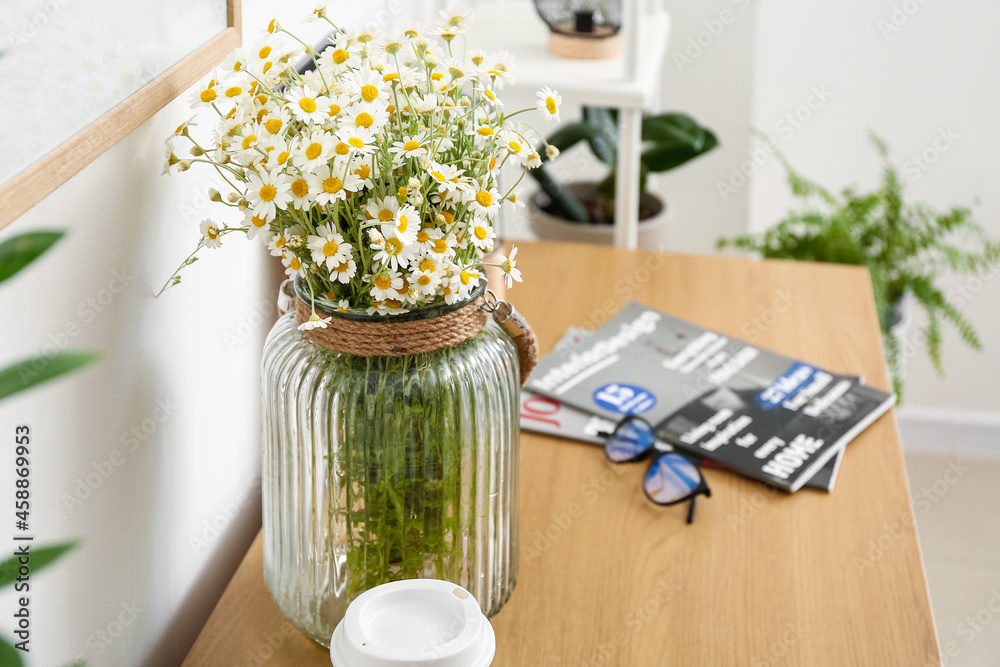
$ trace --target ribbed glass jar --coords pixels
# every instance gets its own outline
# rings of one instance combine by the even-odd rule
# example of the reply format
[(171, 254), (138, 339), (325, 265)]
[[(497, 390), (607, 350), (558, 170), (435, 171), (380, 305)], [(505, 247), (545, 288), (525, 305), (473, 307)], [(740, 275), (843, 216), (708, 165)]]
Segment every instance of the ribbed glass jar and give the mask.
[[(508, 599), (516, 582), (518, 525), (519, 371), (516, 348), (491, 318), (478, 334), (454, 347), (400, 357), (366, 357), (340, 353), (312, 342), (298, 330), (293, 310), (279, 318), (267, 337), (261, 366), (263, 447), (262, 474), (264, 576), (268, 589), (282, 612), (300, 631), (327, 646), (351, 599), (369, 588), (393, 580), (426, 577), (455, 581), (473, 593), (488, 616), (497, 613)], [(461, 304), (400, 316), (411, 320), (439, 316), (465, 305)], [(335, 314), (336, 305), (317, 299), (316, 310)], [(371, 321), (387, 321), (376, 314)]]

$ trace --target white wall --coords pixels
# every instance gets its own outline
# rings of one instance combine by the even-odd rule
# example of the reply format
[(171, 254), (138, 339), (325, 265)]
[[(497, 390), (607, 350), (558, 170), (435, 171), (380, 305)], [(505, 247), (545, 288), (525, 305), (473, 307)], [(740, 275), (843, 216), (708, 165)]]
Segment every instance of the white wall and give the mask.
[[(66, 229), (69, 235), (37, 263), (0, 287), (0, 312), (4, 312), (0, 364), (58, 349), (99, 349), (104, 359), (86, 370), (0, 403), (0, 424), (9, 443), (16, 423), (32, 428), (32, 531), (40, 545), (79, 537), (83, 546), (32, 581), (32, 636), (29, 666), (50, 667), (85, 658), (91, 666), (179, 665), (259, 527), (258, 361), (263, 338), (274, 314), (273, 297), (266, 287), (270, 260), (259, 246), (234, 237), (188, 270), (183, 283), (155, 301), (152, 296), (197, 242), (199, 220), (219, 212), (203, 196), (213, 181), (209, 172), (195, 169), (169, 178), (161, 175), (164, 139), (190, 112), (183, 101), (174, 102), (0, 234), (1, 238), (33, 229)], [(258, 0), (243, 1), (245, 43), (256, 39), (275, 4)], [(279, 18), (290, 26), (314, 4), (298, 0), (280, 5)], [(7, 498), (14, 493), (10, 462), (0, 465), (0, 487)], [(341, 6), (334, 9), (346, 24), (358, 21), (364, 13)], [(316, 22), (301, 33), (317, 40), (325, 30)], [(0, 609), (14, 608), (10, 590), (0, 596)], [(198, 131), (208, 131), (212, 118), (202, 114)], [(372, 12), (383, 3), (372, 3), (363, 12)], [(10, 622), (0, 632), (9, 638)]]
[[(909, 197), (943, 207), (983, 200), (976, 217), (996, 236), (1000, 236), (1000, 198), (994, 185), (1000, 177), (996, 151), (1000, 146), (1000, 131), (994, 115), (1000, 96), (993, 74), (1000, 60), (994, 29), (1000, 19), (1000, 5), (982, 0), (959, 0), (943, 3), (914, 0), (846, 0), (835, 3), (806, 3), (789, 0), (761, 0), (757, 7), (753, 124), (777, 137), (783, 151), (801, 172), (833, 188), (855, 183), (865, 186), (875, 185), (880, 165), (865, 139), (870, 128), (887, 138), (897, 164), (905, 165)], [(947, 331), (944, 352), (947, 380), (937, 378), (915, 333), (922, 320), (918, 318), (909, 332), (914, 354), (910, 357), (903, 423), (905, 445), (920, 440), (926, 429), (905, 422), (917, 418), (921, 424), (955, 420), (1000, 426), (1000, 407), (994, 379), (1000, 368), (1000, 281), (994, 279), (949, 281), (950, 290), (965, 290), (965, 311), (981, 334), (986, 350), (982, 355), (966, 348), (952, 331)], [(758, 231), (778, 220), (790, 202), (779, 165), (771, 158), (762, 166), (751, 186), (750, 227)], [(797, 109), (803, 121), (792, 133), (777, 124)], [(824, 89), (825, 102), (814, 96), (809, 110), (811, 90)]]

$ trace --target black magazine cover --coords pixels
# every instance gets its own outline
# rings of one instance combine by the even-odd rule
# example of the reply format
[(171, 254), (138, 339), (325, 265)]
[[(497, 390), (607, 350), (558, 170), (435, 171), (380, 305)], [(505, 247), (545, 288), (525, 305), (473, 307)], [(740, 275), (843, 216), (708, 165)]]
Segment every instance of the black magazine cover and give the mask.
[(837, 455), (848, 442), (895, 403), (895, 395), (866, 386), (859, 378), (831, 373), (813, 365), (732, 338), (632, 302), (602, 327), (570, 346), (560, 346), (540, 361), (525, 388), (584, 411), (616, 421), (626, 414), (640, 414), (656, 426), (659, 438), (696, 456), (710, 458), (731, 469), (789, 491), (796, 491)]

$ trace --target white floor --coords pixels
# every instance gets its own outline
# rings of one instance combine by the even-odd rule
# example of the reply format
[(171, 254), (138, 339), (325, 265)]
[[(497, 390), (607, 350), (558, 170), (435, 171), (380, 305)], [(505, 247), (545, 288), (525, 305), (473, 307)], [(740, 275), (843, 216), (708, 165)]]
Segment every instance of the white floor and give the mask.
[(1000, 663), (1000, 461), (964, 460), (919, 454), (906, 454), (906, 461), (917, 520), (917, 527), (927, 574), (934, 614), (945, 665), (949, 667), (997, 667)]

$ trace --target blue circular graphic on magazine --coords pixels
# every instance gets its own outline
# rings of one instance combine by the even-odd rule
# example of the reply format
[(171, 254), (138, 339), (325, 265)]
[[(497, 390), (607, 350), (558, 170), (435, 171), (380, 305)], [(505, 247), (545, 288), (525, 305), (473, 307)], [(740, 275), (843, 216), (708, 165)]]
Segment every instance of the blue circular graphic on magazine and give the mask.
[(645, 388), (635, 385), (620, 383), (611, 383), (598, 388), (593, 395), (594, 402), (602, 409), (620, 414), (631, 414), (636, 415), (644, 413), (652, 409), (657, 403), (656, 396)]

